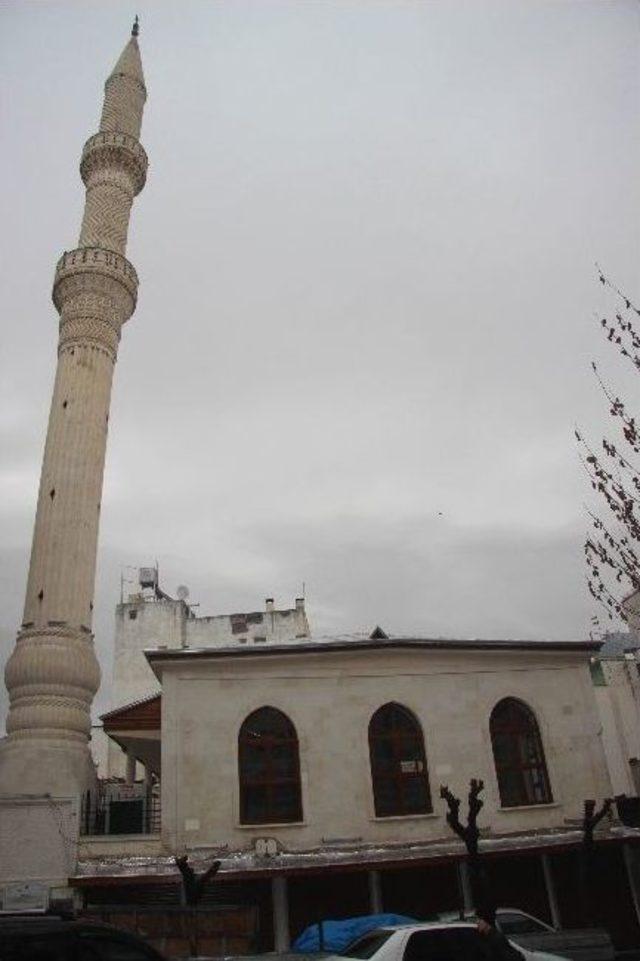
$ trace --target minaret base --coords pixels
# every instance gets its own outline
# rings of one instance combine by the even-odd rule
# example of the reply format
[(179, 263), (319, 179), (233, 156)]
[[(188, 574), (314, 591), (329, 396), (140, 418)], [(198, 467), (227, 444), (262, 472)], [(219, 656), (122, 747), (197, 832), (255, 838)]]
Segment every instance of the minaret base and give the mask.
[(69, 797), (52, 794), (11, 795), (3, 792), (0, 796), (0, 888), (3, 892), (3, 903), (10, 898), (10, 888), (16, 884), (19, 890), (26, 882), (36, 882), (40, 890), (37, 900), (45, 896), (45, 903), (33, 905), (34, 910), (42, 910), (57, 903), (68, 909), (74, 893), (68, 887), (69, 878), (76, 873), (81, 815), (81, 808), (78, 801)]
[(0, 795), (25, 796), (51, 796), (71, 798), (79, 801), (86, 796), (86, 792), (95, 793), (97, 781), (95, 768), (88, 745), (54, 738), (26, 738), (9, 735), (0, 742)]
[(68, 878), (75, 873), (84, 799), (88, 791), (94, 793), (97, 786), (95, 768), (86, 743), (74, 743), (54, 738), (27, 738), (8, 735), (0, 744), (0, 887), (8, 891), (11, 885), (37, 881), (48, 891), (47, 897), (50, 904), (61, 903), (67, 907), (74, 894), (68, 887)]

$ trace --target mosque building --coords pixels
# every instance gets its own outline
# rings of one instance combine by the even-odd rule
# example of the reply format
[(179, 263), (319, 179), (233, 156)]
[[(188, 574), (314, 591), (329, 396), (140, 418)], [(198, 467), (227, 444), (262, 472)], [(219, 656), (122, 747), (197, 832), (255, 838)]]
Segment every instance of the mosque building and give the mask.
[[(388, 911), (418, 917), (473, 907), (463, 848), (448, 826), (440, 785), (465, 798), (471, 778), (484, 780), (480, 844), (498, 903), (527, 910), (547, 923), (575, 926), (578, 910), (575, 884), (584, 800), (610, 797), (613, 787), (592, 674), (599, 641), (468, 640), (405, 636), (379, 626), (366, 635), (316, 636), (309, 625), (303, 597), (282, 610), (269, 598), (263, 610), (207, 618), (195, 615), (184, 592), (174, 599), (161, 589), (155, 570), (141, 572), (139, 590), (117, 606), (113, 706), (93, 736), (98, 770), (91, 754), (91, 705), (101, 679), (91, 636), (95, 567), (112, 377), (123, 325), (135, 311), (138, 279), (125, 255), (131, 204), (146, 182), (147, 158), (139, 139), (146, 94), (136, 25), (107, 82), (99, 129), (83, 147), (80, 169), (87, 196), (78, 245), (62, 255), (56, 268), (52, 298), (61, 318), (57, 366), (41, 477), (24, 615), (5, 675), (10, 698), (6, 737), (0, 744), (0, 886), (7, 911), (19, 892), (43, 905), (72, 898), (82, 912), (137, 930), (176, 957), (189, 950), (176, 857), (186, 855), (197, 872), (219, 859), (221, 866), (196, 915), (201, 953), (226, 954), (287, 949), (301, 929), (323, 919)], [(615, 809), (596, 834), (600, 872), (596, 894), (602, 917), (619, 950), (640, 944), (640, 827)]]

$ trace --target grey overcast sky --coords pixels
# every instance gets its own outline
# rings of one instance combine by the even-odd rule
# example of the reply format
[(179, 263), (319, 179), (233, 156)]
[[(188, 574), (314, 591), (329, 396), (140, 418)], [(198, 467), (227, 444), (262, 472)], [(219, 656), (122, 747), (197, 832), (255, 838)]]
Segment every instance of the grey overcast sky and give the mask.
[(20, 621), (41, 458), (55, 365), (57, 317), (49, 296), (58, 254), (76, 245), (84, 197), (77, 166), (83, 142), (97, 129), (104, 80), (125, 43), (136, 11), (149, 96), (141, 137), (151, 160), (147, 186), (134, 206), (128, 254), (142, 278), (138, 310), (124, 332), (115, 378), (100, 539), (95, 629), (105, 677), (97, 708), (108, 704), (109, 649), (121, 567), (159, 561), (165, 590), (186, 582), (201, 614), (256, 609), (269, 594), (286, 607), (305, 585), (315, 633), (369, 630), (378, 622), (388, 631), (472, 637), (574, 638), (587, 636), (592, 609), (586, 594), (582, 556), (586, 487), (571, 434), (576, 421), (598, 436), (605, 414), (588, 362), (599, 357), (617, 384), (636, 392), (601, 339), (594, 318), (604, 303), (594, 260), (632, 297), (640, 298), (640, 7), (635, 0), (386, 2), (382, 0), (165, 2), (0, 3), (3, 147), (0, 157), (3, 325), (0, 624), (5, 658)]

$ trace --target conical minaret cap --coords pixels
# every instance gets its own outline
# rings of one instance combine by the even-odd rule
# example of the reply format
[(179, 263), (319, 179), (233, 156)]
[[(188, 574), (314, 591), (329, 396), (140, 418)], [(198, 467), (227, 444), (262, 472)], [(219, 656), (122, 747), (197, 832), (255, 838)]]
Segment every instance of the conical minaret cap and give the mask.
[(138, 41), (139, 26), (136, 18), (130, 38), (105, 83), (105, 96), (100, 123), (100, 132), (119, 132), (137, 139), (140, 134), (144, 104), (147, 96)]
[(137, 82), (146, 90), (145, 85), (140, 52), (136, 31), (130, 38), (122, 52), (109, 77), (107, 82), (117, 76), (125, 76)]

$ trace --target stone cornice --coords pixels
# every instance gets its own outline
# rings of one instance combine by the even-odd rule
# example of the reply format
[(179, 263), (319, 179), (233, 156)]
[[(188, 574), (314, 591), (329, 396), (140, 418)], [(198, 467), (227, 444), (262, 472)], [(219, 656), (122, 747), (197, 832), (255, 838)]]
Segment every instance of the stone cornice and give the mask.
[(165, 661), (182, 661), (237, 658), (245, 659), (297, 655), (311, 656), (315, 654), (344, 653), (443, 650), (449, 652), (458, 652), (466, 656), (478, 652), (526, 652), (542, 655), (561, 652), (583, 655), (598, 651), (601, 642), (589, 641), (471, 640), (459, 640), (397, 637), (380, 640), (345, 640), (309, 641), (298, 643), (289, 642), (278, 644), (272, 643), (257, 647), (245, 647), (150, 649), (144, 651), (145, 658), (152, 664), (160, 664)]

